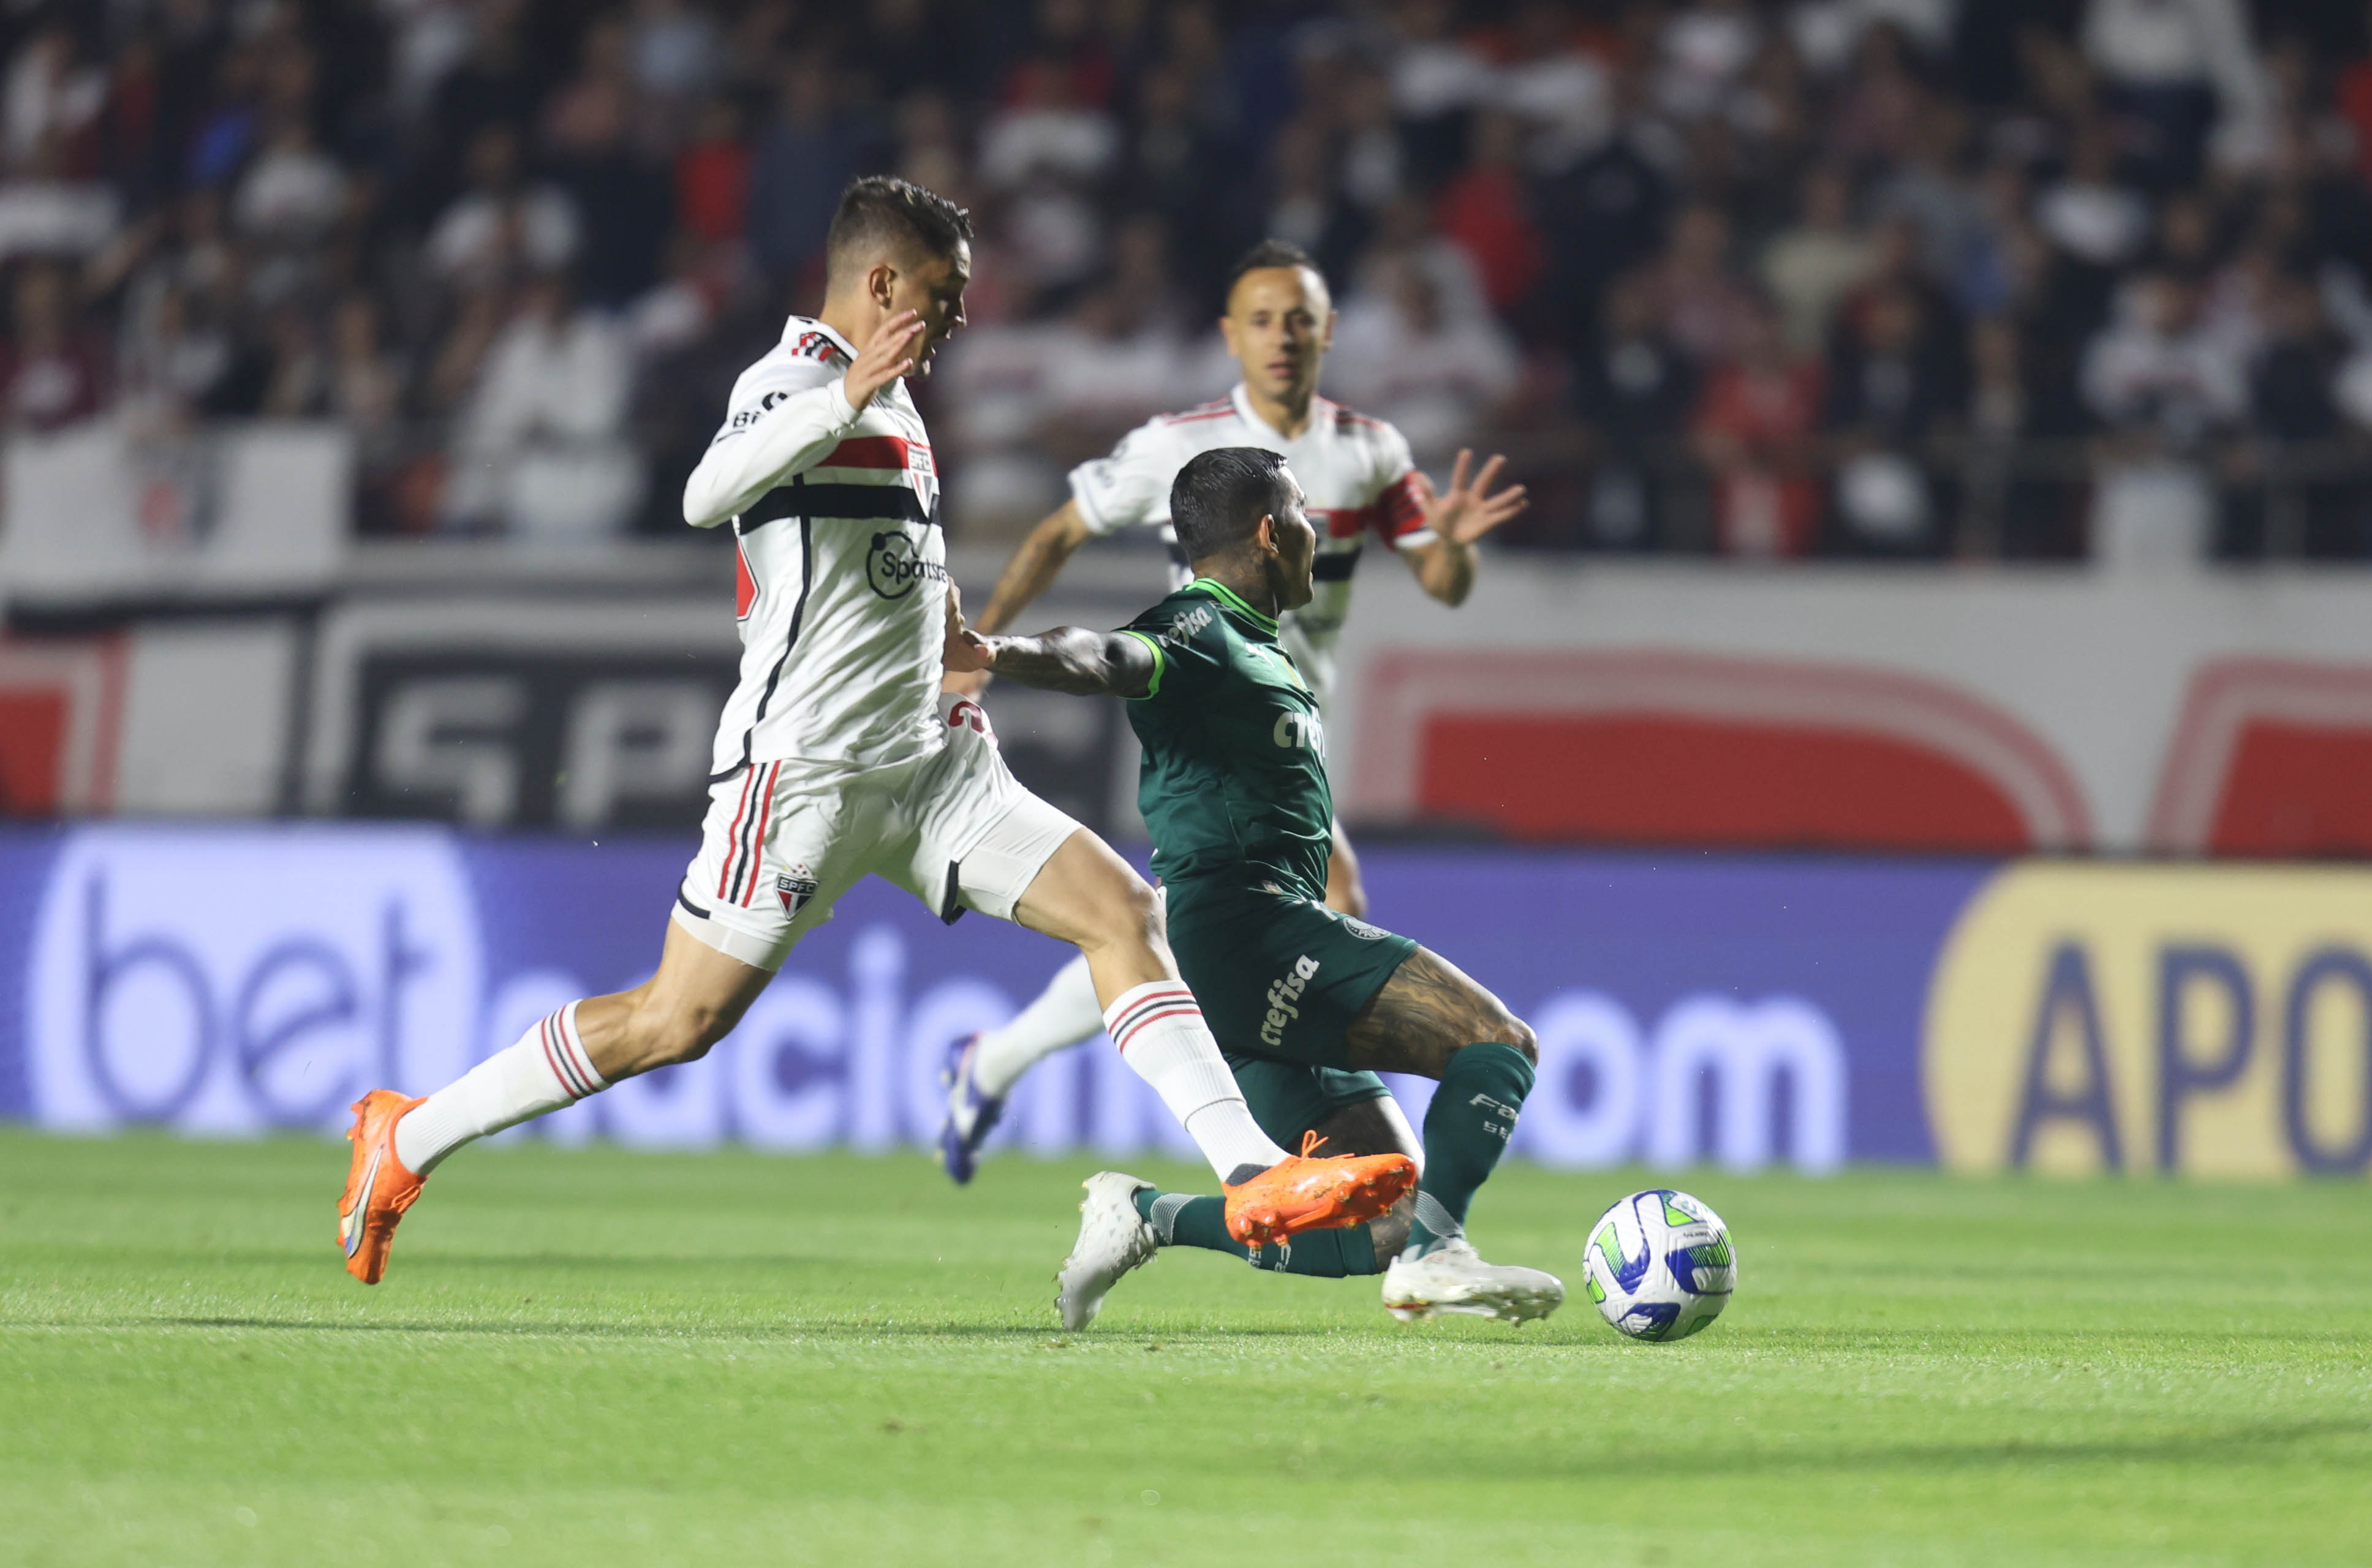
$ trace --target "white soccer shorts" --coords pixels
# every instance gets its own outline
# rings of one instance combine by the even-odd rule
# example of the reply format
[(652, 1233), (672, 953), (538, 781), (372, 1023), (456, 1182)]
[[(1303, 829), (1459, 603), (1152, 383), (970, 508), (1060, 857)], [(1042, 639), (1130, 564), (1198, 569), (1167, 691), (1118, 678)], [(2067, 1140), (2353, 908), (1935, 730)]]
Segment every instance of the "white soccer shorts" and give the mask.
[(679, 889), (674, 922), (708, 946), (753, 967), (776, 970), (803, 935), (829, 919), (836, 899), (866, 874), (878, 875), (912, 893), (949, 922), (967, 908), (1006, 921), (1032, 879), (1079, 824), (1023, 788), (1006, 767), (983, 709), (974, 702), (943, 694), (939, 705), (947, 743), (933, 756), (821, 784), (799, 782), (791, 764), (758, 762), (713, 787), (700, 850)]

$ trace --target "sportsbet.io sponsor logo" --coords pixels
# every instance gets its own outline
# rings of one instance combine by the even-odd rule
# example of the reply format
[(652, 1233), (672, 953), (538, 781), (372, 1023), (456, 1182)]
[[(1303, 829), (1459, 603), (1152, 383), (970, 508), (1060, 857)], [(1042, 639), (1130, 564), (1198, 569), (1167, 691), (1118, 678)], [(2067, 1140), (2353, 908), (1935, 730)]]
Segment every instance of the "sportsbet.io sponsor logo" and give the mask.
[(2372, 880), (2357, 870), (2028, 865), (2004, 870), (1970, 902), (1946, 944), (1927, 1001), (1923, 1083), (1940, 1159), (1961, 1170), (2181, 1172), (2230, 1177), (2364, 1172), (2372, 1165)]
[(921, 580), (948, 581), (948, 575), (944, 564), (922, 557), (912, 536), (899, 530), (874, 534), (866, 560), (867, 581), (873, 591), (884, 599), (896, 600), (909, 596)]

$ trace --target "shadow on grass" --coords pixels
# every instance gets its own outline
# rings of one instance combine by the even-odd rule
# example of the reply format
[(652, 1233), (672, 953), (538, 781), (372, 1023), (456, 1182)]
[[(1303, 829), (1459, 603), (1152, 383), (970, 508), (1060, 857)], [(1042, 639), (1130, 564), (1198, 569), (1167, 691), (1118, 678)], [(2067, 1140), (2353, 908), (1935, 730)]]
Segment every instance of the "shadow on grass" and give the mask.
[[(1868, 1351), (1912, 1354), (1923, 1350), (1965, 1354), (1991, 1347), (2023, 1355), (2055, 1350), (2069, 1357), (2130, 1343), (2157, 1349), (2186, 1344), (2211, 1346), (2236, 1342), (2325, 1346), (2336, 1343), (2372, 1345), (2372, 1331), (2337, 1328), (2138, 1328), (2122, 1324), (2095, 1329), (2062, 1325), (2046, 1328), (2000, 1328), (1957, 1323), (1900, 1328), (1761, 1328), (1743, 1325), (1728, 1338), (1759, 1352), (1778, 1351), (1804, 1354), (1832, 1354)], [(1727, 1342), (1708, 1338), (1693, 1348), (1699, 1351)]]
[(1796, 1453), (1757, 1448), (1721, 1452), (1692, 1446), (1668, 1451), (1633, 1447), (1613, 1455), (1579, 1457), (1570, 1465), (1527, 1463), (1499, 1456), (1490, 1473), (1502, 1476), (1529, 1472), (1536, 1477), (1671, 1476), (1676, 1470), (1743, 1479), (1803, 1474), (1867, 1475), (1892, 1472), (2001, 1471), (2064, 1464), (2295, 1462), (2296, 1446), (2340, 1438), (2372, 1438), (2372, 1423), (2355, 1420), (2319, 1419), (2243, 1423), (2203, 1432), (2138, 1438), (2044, 1442), (2014, 1437), (1969, 1442), (1866, 1446)]
[(1254, 1326), (1224, 1330), (1142, 1330), (1087, 1337), (1065, 1334), (1052, 1324), (1023, 1325), (939, 1320), (805, 1319), (777, 1323), (668, 1319), (587, 1322), (471, 1318), (389, 1320), (215, 1316), (158, 1316), (9, 1319), (4, 1327), (108, 1330), (180, 1329), (333, 1334), (473, 1335), (526, 1338), (713, 1340), (720, 1342), (903, 1340), (1046, 1343), (1065, 1348), (1140, 1348), (1149, 1340), (1172, 1349), (1243, 1341), (1320, 1341), (1361, 1335), (1335, 1325)]

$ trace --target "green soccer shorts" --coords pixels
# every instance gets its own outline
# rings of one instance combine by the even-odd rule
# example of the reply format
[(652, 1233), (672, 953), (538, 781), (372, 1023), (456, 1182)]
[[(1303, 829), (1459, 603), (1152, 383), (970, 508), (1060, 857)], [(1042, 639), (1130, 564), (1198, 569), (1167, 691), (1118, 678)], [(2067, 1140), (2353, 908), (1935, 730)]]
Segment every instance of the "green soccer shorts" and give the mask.
[(1225, 1057), (1257, 1123), (1272, 1141), (1290, 1152), (1299, 1152), (1303, 1132), (1320, 1125), (1347, 1106), (1391, 1097), (1389, 1089), (1374, 1072), (1287, 1063), (1231, 1052)]
[(1336, 912), (1311, 900), (1255, 889), (1193, 881), (1167, 886), (1168, 926), (1172, 951), (1221, 1049), (1228, 1054), (1307, 1067), (1349, 1071), (1345, 1040), (1348, 1027), (1418, 946), (1412, 940)]

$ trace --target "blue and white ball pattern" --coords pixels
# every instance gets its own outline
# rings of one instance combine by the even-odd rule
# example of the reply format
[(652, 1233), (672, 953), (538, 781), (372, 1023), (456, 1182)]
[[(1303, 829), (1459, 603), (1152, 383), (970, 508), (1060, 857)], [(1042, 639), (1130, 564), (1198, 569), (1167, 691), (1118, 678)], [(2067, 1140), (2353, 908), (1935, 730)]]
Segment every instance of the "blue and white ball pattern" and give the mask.
[(1660, 1342), (1686, 1338), (1710, 1324), (1727, 1306), (1738, 1280), (1736, 1257), (1725, 1222), (1705, 1204), (1690, 1195), (1669, 1189), (1634, 1193), (1611, 1205), (1591, 1231), (1585, 1260), (1586, 1290), (1610, 1325), (1631, 1338)]

